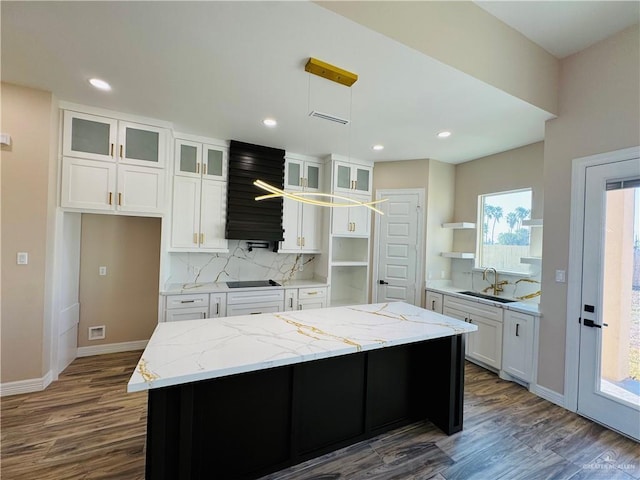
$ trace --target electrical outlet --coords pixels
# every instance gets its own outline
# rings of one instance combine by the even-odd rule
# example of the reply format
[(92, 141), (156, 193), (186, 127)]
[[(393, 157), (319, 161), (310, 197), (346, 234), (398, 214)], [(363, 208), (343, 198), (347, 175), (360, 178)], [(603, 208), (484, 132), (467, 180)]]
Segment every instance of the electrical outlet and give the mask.
[(105, 266), (100, 266), (99, 269), (99, 275), (102, 276), (106, 276), (107, 274), (107, 267)]
[(17, 264), (20, 265), (27, 265), (28, 263), (28, 253), (26, 252), (18, 252), (17, 255)]
[(105, 339), (106, 335), (106, 326), (102, 325), (101, 326), (97, 326), (89, 327), (88, 332), (88, 340), (94, 340)]

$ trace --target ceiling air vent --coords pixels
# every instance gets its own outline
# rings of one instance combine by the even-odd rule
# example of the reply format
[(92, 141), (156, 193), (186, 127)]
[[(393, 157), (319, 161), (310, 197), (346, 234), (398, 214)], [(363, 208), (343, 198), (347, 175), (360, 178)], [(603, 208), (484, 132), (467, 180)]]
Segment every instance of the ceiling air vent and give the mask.
[(342, 118), (329, 114), (313, 110), (313, 111), (310, 112), (309, 116), (318, 118), (330, 121), (344, 125), (348, 124), (350, 120)]

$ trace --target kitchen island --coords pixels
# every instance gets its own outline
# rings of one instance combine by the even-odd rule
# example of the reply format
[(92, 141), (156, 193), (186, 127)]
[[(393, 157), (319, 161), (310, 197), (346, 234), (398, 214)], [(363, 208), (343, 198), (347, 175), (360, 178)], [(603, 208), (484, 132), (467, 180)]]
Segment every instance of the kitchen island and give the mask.
[(200, 478), (241, 479), (256, 478), (417, 420), (428, 419), (449, 435), (461, 430), (464, 380), (464, 334), (476, 330), (475, 326), (404, 303), (390, 303), (165, 323), (158, 325), (129, 382), (128, 391), (149, 390), (147, 432), (146, 479)]

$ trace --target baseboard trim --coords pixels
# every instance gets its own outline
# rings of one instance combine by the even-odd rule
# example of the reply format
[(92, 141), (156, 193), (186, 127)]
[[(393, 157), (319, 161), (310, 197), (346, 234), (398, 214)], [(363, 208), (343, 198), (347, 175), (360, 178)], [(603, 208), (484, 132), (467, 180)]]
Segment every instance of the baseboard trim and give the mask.
[(53, 373), (50, 369), (43, 377), (2, 383), (0, 385), (0, 397), (36, 392), (44, 390), (53, 380)]
[(532, 393), (561, 407), (565, 408), (565, 399), (564, 395), (556, 392), (545, 387), (535, 384), (531, 384), (529, 390)]
[(143, 350), (147, 346), (148, 340), (139, 340), (137, 341), (123, 342), (84, 347), (79, 347), (77, 350), (77, 357), (83, 357), (106, 354), (123, 352), (139, 350)]

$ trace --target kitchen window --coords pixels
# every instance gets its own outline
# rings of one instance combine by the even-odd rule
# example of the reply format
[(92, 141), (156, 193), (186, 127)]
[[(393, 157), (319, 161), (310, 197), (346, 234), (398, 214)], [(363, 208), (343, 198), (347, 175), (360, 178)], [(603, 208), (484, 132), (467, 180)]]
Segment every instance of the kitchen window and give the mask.
[(529, 265), (520, 263), (522, 258), (530, 257), (531, 235), (530, 226), (523, 225), (523, 221), (531, 219), (532, 195), (532, 189), (518, 190), (479, 195), (477, 241), (476, 268), (483, 268), (491, 267), (503, 272), (524, 273), (530, 272)]

